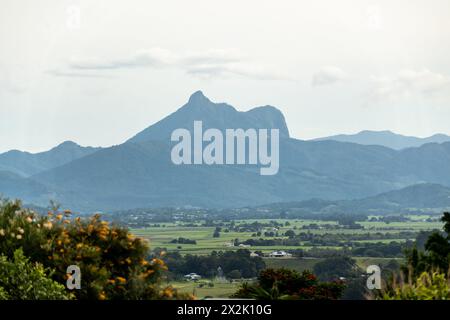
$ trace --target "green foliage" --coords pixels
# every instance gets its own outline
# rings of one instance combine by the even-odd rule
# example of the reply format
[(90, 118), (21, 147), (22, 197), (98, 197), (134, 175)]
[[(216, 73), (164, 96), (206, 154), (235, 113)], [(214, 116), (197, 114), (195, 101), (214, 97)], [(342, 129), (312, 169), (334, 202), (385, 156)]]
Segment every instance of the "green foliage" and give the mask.
[(261, 272), (256, 283), (252, 284), (248, 283), (244, 283), (240, 288), (233, 296), (236, 298), (245, 298), (267, 300), (282, 299), (317, 300), (334, 300), (340, 298), (345, 287), (344, 284), (338, 281), (334, 282), (320, 282), (315, 275), (308, 271), (304, 271), (300, 273), (294, 270), (282, 268), (280, 269), (266, 269)]
[(42, 299), (49, 300), (64, 300), (71, 299), (72, 295), (65, 291), (65, 287), (57, 282), (51, 279), (49, 270), (44, 268), (42, 264), (30, 262), (24, 255), (22, 250), (19, 249), (14, 252), (12, 260), (10, 260), (5, 256), (0, 256), (0, 299), (23, 300), (38, 300)]
[(247, 298), (261, 300), (289, 300), (290, 295), (281, 295), (277, 285), (273, 285), (271, 289), (264, 288), (260, 286), (250, 284), (246, 282), (241, 285), (241, 287), (238, 292), (233, 295), (233, 297), (242, 298)]
[(355, 260), (347, 256), (338, 255), (338, 256), (329, 257), (315, 264), (313, 268), (313, 272), (320, 280), (327, 281), (339, 280), (343, 277), (346, 287), (343, 293), (343, 298), (347, 300), (359, 300), (364, 299), (367, 293), (365, 279), (361, 277), (363, 271), (357, 265)]
[(285, 236), (290, 238), (294, 238), (296, 234), (295, 233), (294, 231), (290, 229), (291, 230), (289, 230), (285, 232)]
[(450, 234), (450, 212), (445, 212), (444, 211), (443, 216), (441, 219), (442, 222), (444, 222), (444, 228), (443, 226), (444, 231), (448, 234)]
[(445, 275), (435, 272), (432, 273), (428, 272), (423, 272), (415, 282), (416, 283), (402, 283), (394, 286), (393, 290), (389, 290), (383, 294), (382, 299), (387, 300), (450, 300), (450, 284)]
[(412, 279), (417, 279), (424, 272), (430, 272), (436, 270), (442, 273), (446, 273), (450, 266), (450, 213), (445, 211), (441, 219), (444, 224), (443, 229), (445, 233), (435, 231), (429, 235), (424, 245), (425, 251), (419, 251), (416, 247), (411, 249), (406, 252), (407, 264), (402, 267), (403, 273), (408, 277), (412, 276)]
[[(428, 235), (428, 237), (425, 242), (421, 234), (421, 241), (425, 250), (418, 250), (417, 246), (407, 251), (406, 252), (407, 264), (402, 266), (400, 276), (393, 276), (387, 284), (381, 296), (382, 299), (397, 300), (450, 300), (450, 281), (446, 274), (449, 269), (450, 263), (450, 213), (445, 211), (441, 219), (444, 224), (443, 228), (444, 233), (435, 231)], [(419, 247), (423, 246), (419, 243)]]
[(360, 277), (361, 271), (356, 264), (355, 260), (347, 256), (334, 256), (321, 261), (314, 265), (313, 271), (321, 280), (328, 281), (335, 280), (341, 278), (341, 277), (348, 278)]
[(19, 202), (3, 201), (0, 205), (0, 253), (12, 259), (15, 251), (20, 248), (31, 261), (41, 263), (44, 267), (51, 268), (54, 272), (51, 278), (64, 285), (69, 276), (66, 272), (68, 266), (77, 265), (81, 271), (81, 289), (73, 291), (78, 299), (171, 299), (178, 297), (177, 292), (170, 287), (162, 288), (161, 283), (163, 274), (167, 268), (162, 260), (156, 257), (149, 261), (147, 257), (149, 249), (147, 242), (130, 234), (128, 229), (113, 225), (101, 220), (99, 215), (95, 215), (90, 218), (83, 219), (79, 217), (73, 218), (70, 211), (60, 212), (49, 212), (47, 216), (42, 216), (21, 207)]
[(7, 293), (4, 288), (0, 287), (0, 300), (7, 300), (9, 299), (9, 295)]
[(240, 271), (235, 269), (235, 270), (230, 271), (227, 275), (228, 278), (233, 279), (238, 279), (242, 278), (241, 272)]

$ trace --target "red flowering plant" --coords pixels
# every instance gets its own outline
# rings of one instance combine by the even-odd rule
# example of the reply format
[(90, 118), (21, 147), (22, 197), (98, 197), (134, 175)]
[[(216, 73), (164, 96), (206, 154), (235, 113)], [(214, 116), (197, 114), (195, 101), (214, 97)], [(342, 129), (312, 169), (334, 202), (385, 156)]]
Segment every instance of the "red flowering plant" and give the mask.
[(267, 269), (262, 271), (259, 275), (256, 283), (244, 283), (233, 296), (237, 298), (247, 298), (268, 300), (271, 299), (290, 299), (313, 300), (335, 300), (341, 298), (345, 285), (341, 282), (320, 282), (313, 273), (306, 270), (301, 273), (290, 269), (283, 268), (279, 269)]

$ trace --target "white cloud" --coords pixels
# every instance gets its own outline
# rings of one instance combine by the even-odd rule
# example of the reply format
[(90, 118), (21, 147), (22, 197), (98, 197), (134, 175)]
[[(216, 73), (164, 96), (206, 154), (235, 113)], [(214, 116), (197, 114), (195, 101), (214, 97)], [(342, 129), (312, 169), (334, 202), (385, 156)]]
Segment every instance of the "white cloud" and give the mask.
[[(182, 53), (175, 53), (169, 50), (160, 48), (152, 48), (148, 50), (142, 50), (126, 58), (108, 59), (91, 58), (85, 59), (81, 59), (77, 58), (71, 59), (67, 65), (68, 70), (64, 70), (59, 68), (46, 72), (55, 76), (82, 77), (99, 77), (98, 72), (115, 70), (119, 69), (142, 68), (176, 68), (196, 77), (205, 78), (238, 76), (262, 80), (273, 80), (286, 79), (279, 72), (275, 72), (256, 64), (252, 63), (237, 50), (231, 49), (227, 49), (200, 51), (194, 51)], [(96, 75), (84, 74), (88, 71), (97, 71)]]
[(110, 60), (97, 58), (93, 59), (71, 59), (68, 66), (73, 69), (84, 70), (105, 70), (129, 68), (150, 67), (163, 67), (172, 64), (177, 60), (174, 54), (167, 50), (159, 48), (151, 48), (153, 49), (140, 51), (128, 57)]
[(96, 73), (79, 72), (67, 71), (59, 69), (55, 68), (57, 69), (51, 69), (46, 71), (47, 74), (58, 77), (71, 77), (78, 78), (76, 77), (83, 78), (99, 78), (103, 79), (107, 78), (111, 78), (111, 75), (100, 74)]
[(371, 76), (372, 86), (370, 94), (370, 99), (374, 101), (404, 99), (418, 94), (424, 96), (431, 96), (444, 91), (449, 93), (450, 85), (450, 77), (439, 73), (434, 73), (427, 69), (417, 71), (415, 70), (406, 69), (401, 71), (394, 76)]
[(317, 72), (313, 75), (312, 80), (312, 85), (314, 86), (329, 85), (345, 80), (347, 77), (346, 73), (341, 69), (337, 67), (333, 66), (324, 66)]
[(278, 73), (258, 66), (246, 64), (241, 62), (231, 63), (209, 63), (193, 64), (186, 66), (186, 72), (189, 74), (204, 78), (223, 77), (227, 77), (238, 76), (255, 79), (262, 80), (287, 80), (287, 77)]
[(192, 51), (185, 54), (180, 57), (181, 62), (184, 64), (222, 64), (233, 63), (241, 61), (245, 59), (245, 58), (238, 50), (234, 49), (213, 49), (205, 51), (197, 52)]
[(274, 71), (251, 62), (237, 50), (233, 49), (229, 49), (225, 50), (210, 50), (203, 52), (191, 52), (180, 58), (178, 65), (179, 67), (184, 69), (189, 74), (204, 78), (225, 77), (238, 76), (262, 80), (271, 80), (284, 79), (285, 77)]

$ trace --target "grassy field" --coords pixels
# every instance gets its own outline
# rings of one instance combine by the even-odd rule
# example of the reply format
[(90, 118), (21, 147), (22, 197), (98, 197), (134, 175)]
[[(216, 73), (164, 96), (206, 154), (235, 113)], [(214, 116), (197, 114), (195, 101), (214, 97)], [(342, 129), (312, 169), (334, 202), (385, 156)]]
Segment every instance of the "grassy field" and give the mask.
[[(198, 298), (203, 299), (207, 297), (220, 298), (227, 298), (237, 291), (241, 283), (242, 282), (220, 282), (213, 280), (211, 281), (201, 281), (197, 282), (189, 281), (183, 281), (171, 282), (170, 284), (180, 292), (185, 293), (192, 294)], [(208, 286), (207, 283), (213, 284), (213, 287)]]
[[(253, 232), (221, 232), (219, 238), (213, 238), (214, 227), (206, 227), (202, 226), (192, 227), (187, 227), (180, 223), (168, 223), (157, 227), (153, 227), (137, 229), (131, 231), (138, 236), (144, 237), (150, 241), (152, 247), (163, 247), (169, 250), (177, 250), (183, 254), (208, 254), (212, 251), (236, 250), (236, 247), (229, 247), (227, 244), (237, 238), (241, 241), (254, 238), (265, 238), (264, 236), (258, 237), (252, 236)], [(295, 233), (304, 232), (308, 232), (319, 235), (328, 234), (341, 234), (345, 235), (358, 234), (360, 235), (381, 233), (394, 235), (399, 234), (399, 236), (392, 239), (365, 239), (357, 240), (354, 242), (367, 243), (379, 242), (386, 243), (393, 241), (403, 242), (409, 240), (413, 240), (413, 238), (405, 238), (400, 236), (400, 232), (408, 231), (417, 232), (421, 230), (427, 230), (440, 229), (442, 224), (436, 221), (430, 222), (424, 221), (429, 217), (424, 215), (422, 216), (412, 216), (412, 221), (404, 222), (393, 222), (389, 223), (381, 222), (358, 222), (365, 228), (361, 229), (337, 229), (324, 227), (320, 229), (302, 229), (304, 225), (316, 224), (320, 226), (331, 225), (333, 226), (338, 224), (334, 221), (302, 220), (272, 219), (268, 220), (237, 220), (236, 224), (257, 222), (267, 223), (271, 221), (276, 221), (283, 225), (278, 231), (281, 237), (288, 230), (294, 229)], [(250, 249), (254, 251), (257, 250), (264, 252), (270, 252), (276, 250), (298, 249), (309, 250), (312, 246), (307, 243), (300, 243), (300, 246), (255, 246)], [(171, 243), (170, 241), (180, 237), (189, 238), (187, 239), (196, 240), (197, 244), (183, 244)], [(341, 246), (329, 246), (321, 248), (328, 248), (339, 249)], [(287, 221), (290, 225), (286, 226)]]
[[(392, 222), (388, 223), (377, 221), (371, 221), (357, 222), (365, 228), (359, 229), (353, 229), (337, 228), (337, 222), (333, 221), (272, 219), (244, 220), (236, 220), (234, 224), (238, 226), (255, 222), (267, 224), (271, 221), (275, 221), (281, 225), (278, 230), (278, 238), (285, 238), (284, 233), (288, 230), (293, 230), (296, 234), (303, 232), (319, 235), (339, 235), (344, 238), (349, 235), (358, 235), (361, 239), (353, 240), (353, 243), (388, 243), (392, 241), (401, 242), (414, 239), (416, 233), (422, 230), (442, 229), (442, 224), (436, 220), (429, 221), (430, 216), (422, 215), (420, 216), (409, 216), (410, 221), (404, 222)], [(240, 248), (227, 245), (235, 239), (242, 241), (249, 239), (274, 239), (264, 236), (264, 229), (261, 236), (256, 236), (254, 232), (241, 232), (233, 231), (225, 232), (223, 227), (219, 238), (213, 238), (215, 227), (209, 227), (201, 226), (201, 220), (194, 226), (186, 226), (182, 222), (161, 224), (155, 227), (132, 229), (133, 233), (149, 240), (152, 248), (162, 247), (170, 251), (176, 250), (183, 254), (205, 255), (210, 254), (213, 250), (217, 251), (236, 250)], [(201, 299), (206, 297), (223, 298), (228, 297), (236, 291), (240, 284), (239, 282), (219, 282), (215, 280), (202, 279), (198, 282), (184, 281), (178, 281), (170, 283), (181, 292), (193, 294)], [(264, 257), (267, 268), (279, 268), (283, 267), (296, 270), (300, 272), (304, 270), (313, 270), (315, 264), (325, 259), (322, 258), (312, 258), (308, 257), (302, 258), (274, 258)], [(283, 250), (321, 248), (342, 249), (342, 245), (330, 246), (313, 246), (308, 242), (300, 242), (300, 246), (253, 246), (247, 249), (254, 251), (260, 251), (267, 253), (277, 250)], [(395, 259), (398, 263), (403, 262), (402, 258), (358, 257), (354, 257), (358, 266), (364, 271), (369, 265), (385, 265)], [(183, 244), (171, 243), (172, 240), (180, 237), (196, 240), (197, 244)], [(319, 228), (303, 228), (312, 224), (316, 224)], [(373, 239), (369, 237), (377, 235), (381, 239)], [(383, 235), (390, 235), (391, 238), (384, 238)], [(401, 234), (406, 231), (414, 234)]]
[[(155, 228), (135, 229), (131, 231), (136, 235), (148, 239), (152, 247), (163, 247), (169, 250), (177, 250), (183, 254), (209, 254), (212, 250), (221, 251), (238, 249), (226, 245), (237, 238), (241, 241), (254, 238), (251, 232), (222, 232), (220, 238), (213, 238), (214, 227), (201, 227), (189, 228), (178, 226), (163, 227)], [(276, 250), (285, 249), (302, 249), (307, 250), (313, 247), (306, 245), (298, 246), (254, 246), (250, 249), (254, 251), (257, 250), (268, 253)], [(182, 244), (170, 243), (171, 239), (182, 237), (197, 241), (197, 244)], [(339, 246), (327, 246), (326, 248), (339, 249)], [(287, 231), (290, 228), (281, 228), (280, 233)]]
[(398, 262), (398, 263), (402, 263), (403, 262), (403, 258), (390, 258), (370, 257), (354, 257), (358, 266), (362, 268), (364, 270), (370, 265), (377, 265), (382, 266), (388, 264), (390, 261), (394, 260)]

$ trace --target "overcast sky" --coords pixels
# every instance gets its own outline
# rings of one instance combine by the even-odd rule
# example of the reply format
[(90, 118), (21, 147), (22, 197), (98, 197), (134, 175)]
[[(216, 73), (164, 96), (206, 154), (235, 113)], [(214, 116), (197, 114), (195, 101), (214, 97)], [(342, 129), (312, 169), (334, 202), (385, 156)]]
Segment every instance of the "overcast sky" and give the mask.
[(66, 140), (72, 140), (82, 145), (108, 146), (120, 143), (183, 105), (193, 91), (202, 90), (212, 101), (227, 102), (241, 111), (269, 103), (284, 112), (292, 137), (306, 139), (341, 133), (353, 133), (363, 130), (388, 130), (407, 135), (428, 136), (438, 132), (450, 134), (450, 0), (398, 1), (355, 0), (339, 1), (189, 0), (131, 1), (93, 0), (2, 0), (0, 15), (0, 152), (15, 149), (35, 152), (48, 149)]

